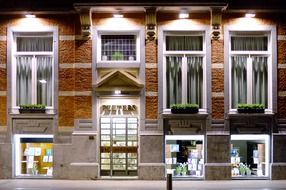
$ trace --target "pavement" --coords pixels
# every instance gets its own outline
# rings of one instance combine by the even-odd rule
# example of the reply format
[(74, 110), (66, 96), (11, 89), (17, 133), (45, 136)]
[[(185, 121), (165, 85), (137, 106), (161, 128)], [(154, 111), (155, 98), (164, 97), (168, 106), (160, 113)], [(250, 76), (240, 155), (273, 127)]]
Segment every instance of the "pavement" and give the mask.
[[(10, 180), (0, 180), (0, 190), (166, 190), (166, 181), (157, 181), (135, 180), (65, 180), (43, 179), (45, 180), (37, 179), (12, 179)], [(286, 180), (234, 180), (230, 181), (172, 181), (172, 189), (175, 190), (286, 190)]]

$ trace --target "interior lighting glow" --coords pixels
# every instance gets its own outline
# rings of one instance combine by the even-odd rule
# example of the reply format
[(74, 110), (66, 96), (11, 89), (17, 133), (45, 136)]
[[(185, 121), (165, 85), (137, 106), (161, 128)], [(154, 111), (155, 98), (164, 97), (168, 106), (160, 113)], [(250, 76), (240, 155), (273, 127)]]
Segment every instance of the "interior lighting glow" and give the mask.
[(112, 15), (114, 16), (112, 17), (117, 18), (123, 18), (123, 14), (117, 13), (116, 13)]
[(189, 18), (189, 14), (184, 12), (180, 13), (179, 12), (179, 17), (180, 19), (184, 19)]
[(121, 91), (120, 90), (116, 90), (113, 92), (117, 95), (120, 95), (121, 93)]

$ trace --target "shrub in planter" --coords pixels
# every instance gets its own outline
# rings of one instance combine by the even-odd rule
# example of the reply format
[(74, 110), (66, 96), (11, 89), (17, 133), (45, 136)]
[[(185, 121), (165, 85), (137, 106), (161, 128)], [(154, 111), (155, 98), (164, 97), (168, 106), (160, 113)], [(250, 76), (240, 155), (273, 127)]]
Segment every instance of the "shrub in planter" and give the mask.
[(171, 107), (171, 112), (175, 114), (178, 113), (183, 113), (181, 114), (188, 113), (198, 113), (199, 107), (197, 104), (172, 104)]
[(20, 107), (19, 112), (22, 113), (45, 113), (46, 107), (45, 105), (41, 104), (24, 104), (20, 105)]
[(238, 104), (238, 108), (237, 109), (238, 113), (264, 113), (265, 109), (263, 104)]

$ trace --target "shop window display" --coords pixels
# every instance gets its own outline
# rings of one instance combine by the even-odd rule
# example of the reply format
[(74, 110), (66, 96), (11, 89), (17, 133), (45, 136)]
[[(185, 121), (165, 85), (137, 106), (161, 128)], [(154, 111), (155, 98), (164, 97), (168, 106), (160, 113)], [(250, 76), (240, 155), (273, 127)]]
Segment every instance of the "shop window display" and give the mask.
[(189, 139), (186, 137), (180, 137), (176, 139), (176, 136), (166, 136), (166, 146), (165, 157), (167, 173), (172, 173), (174, 177), (203, 177), (204, 163), (204, 156), (203, 137), (199, 139)]
[(245, 135), (232, 135), (231, 139), (231, 155), (232, 173), (232, 177), (268, 177), (269, 159), (268, 153), (269, 149), (268, 145), (269, 139), (266, 135), (254, 136), (249, 135), (247, 139)]
[(53, 138), (49, 136), (44, 136), (24, 135), (15, 135), (15, 151), (16, 169), (15, 176), (35, 176), (47, 177), (52, 176), (53, 170)]

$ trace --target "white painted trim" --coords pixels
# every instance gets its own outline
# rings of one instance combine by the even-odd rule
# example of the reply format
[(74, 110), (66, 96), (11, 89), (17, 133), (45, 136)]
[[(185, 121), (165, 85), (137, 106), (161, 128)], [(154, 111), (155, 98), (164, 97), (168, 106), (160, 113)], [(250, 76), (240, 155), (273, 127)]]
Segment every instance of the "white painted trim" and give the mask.
[(81, 131), (74, 131), (72, 134), (72, 135), (77, 136), (95, 136), (99, 134), (95, 131), (93, 132), (89, 132), (87, 131), (88, 132)]
[(286, 39), (286, 35), (278, 35), (278, 36), (277, 40), (280, 41), (285, 41)]
[(99, 163), (91, 162), (93, 163), (79, 162), (74, 162), (69, 164), (72, 166), (99, 166)]
[(153, 96), (154, 97), (158, 96), (158, 92), (146, 91), (146, 96)]
[(0, 96), (7, 96), (7, 91), (0, 91)]
[(158, 68), (158, 64), (156, 63), (146, 63), (145, 67), (146, 65), (146, 69)]
[(224, 64), (222, 63), (218, 63), (216, 64), (211, 64), (213, 70), (214, 69), (224, 69)]
[(160, 166), (165, 167), (166, 164), (164, 163), (139, 163), (138, 166), (148, 166), (146, 167), (155, 166)]
[(278, 162), (280, 163), (271, 163), (272, 166), (286, 166), (286, 163)]
[(4, 68), (5, 69), (6, 68), (6, 64), (1, 64), (0, 62), (0, 68)]
[(59, 38), (60, 41), (71, 41), (75, 40), (75, 35), (60, 35)]
[(2, 36), (1, 34), (0, 39), (0, 41), (7, 41), (7, 36)]

